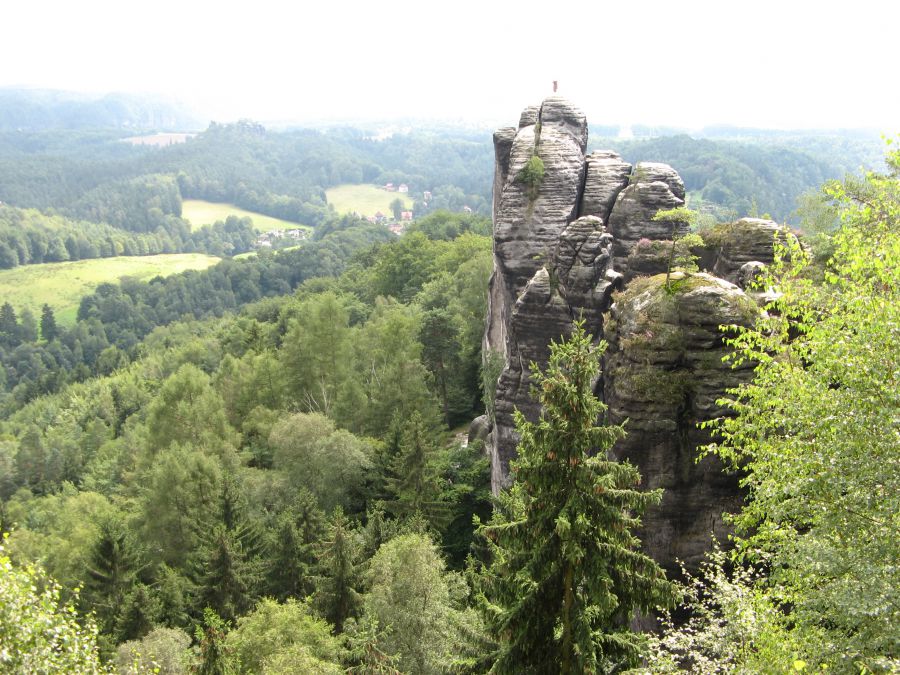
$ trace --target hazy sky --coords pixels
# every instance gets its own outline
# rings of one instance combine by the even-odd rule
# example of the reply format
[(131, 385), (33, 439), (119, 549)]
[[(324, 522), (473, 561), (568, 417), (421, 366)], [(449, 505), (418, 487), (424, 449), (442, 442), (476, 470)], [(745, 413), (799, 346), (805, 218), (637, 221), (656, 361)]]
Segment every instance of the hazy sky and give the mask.
[(900, 131), (900, 94), (896, 29), (900, 6), (891, 0), (845, 2), (780, 0), (654, 2), (645, 0), (527, 2), (406, 0), (351, 2), (339, 0), (213, 2), (100, 0), (15, 0), (3, 3), (0, 15), (0, 86), (26, 86), (96, 91), (160, 92), (185, 101), (204, 115), (222, 121), (244, 116), (264, 121), (416, 117), (514, 123), (521, 108), (550, 93), (552, 80), (559, 80), (560, 92), (584, 109), (592, 124), (645, 123), (695, 127), (715, 123), (776, 127), (874, 127), (889, 133)]

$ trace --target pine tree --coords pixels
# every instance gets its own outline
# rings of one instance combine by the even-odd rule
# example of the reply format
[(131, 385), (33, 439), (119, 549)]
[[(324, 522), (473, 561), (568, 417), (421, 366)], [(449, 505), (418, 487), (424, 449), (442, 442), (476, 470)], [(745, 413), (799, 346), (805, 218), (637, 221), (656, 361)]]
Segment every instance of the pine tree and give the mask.
[(96, 613), (101, 630), (105, 633), (111, 634), (115, 629), (125, 600), (134, 583), (136, 574), (139, 570), (139, 563), (133, 542), (125, 526), (116, 519), (110, 518), (100, 523), (100, 533), (89, 558), (85, 583), (85, 598)]
[(47, 303), (42, 306), (40, 325), (41, 338), (48, 342), (55, 340), (58, 336), (59, 332), (54, 313), (52, 309)]
[(207, 606), (212, 608), (227, 621), (234, 620), (250, 609), (255, 598), (253, 591), (258, 581), (258, 575), (254, 565), (247, 560), (239, 542), (223, 527), (217, 527), (212, 541), (212, 545), (207, 551), (200, 580), (202, 602)]
[(410, 517), (417, 513), (424, 515), (432, 525), (441, 530), (451, 516), (451, 505), (443, 502), (441, 496), (440, 476), (435, 461), (437, 452), (432, 435), (419, 412), (413, 412), (401, 435), (398, 453), (391, 462), (391, 474), (387, 481), (387, 488), (390, 495), (386, 507), (396, 517)]
[(19, 326), (15, 310), (9, 302), (5, 302), (0, 308), (0, 345), (10, 348), (13, 348), (19, 344)]
[(516, 427), (521, 438), (517, 460), (512, 463), (515, 479), (513, 487), (501, 496), (499, 507), (489, 523), (478, 530), (487, 541), (493, 558), (481, 576), (481, 598), (487, 621), (500, 644), (492, 673), (555, 672), (565, 673), (608, 672), (637, 661), (639, 637), (628, 630), (628, 622), (635, 610), (647, 611), (672, 601), (673, 589), (656, 562), (638, 551), (638, 540), (632, 533), (645, 509), (661, 499), (661, 491), (637, 491), (640, 477), (636, 467), (609, 459), (606, 452), (625, 432), (621, 426), (596, 426), (606, 407), (591, 393), (599, 370), (599, 358), (606, 344), (593, 347), (581, 321), (576, 323), (571, 339), (560, 344), (552, 343), (548, 369), (542, 373), (533, 364), (535, 391), (543, 407), (539, 422), (529, 423), (517, 412)]
[(125, 598), (116, 620), (116, 630), (119, 643), (130, 640), (137, 640), (143, 638), (152, 630), (160, 616), (161, 608), (160, 603), (149, 587), (141, 583), (137, 583)]
[(342, 510), (339, 506), (332, 516), (329, 531), (322, 547), (321, 561), (322, 577), (317, 585), (316, 602), (325, 617), (335, 628), (336, 632), (341, 633), (345, 621), (356, 614), (361, 604), (361, 598), (357, 590), (360, 585), (360, 574), (356, 564), (359, 554), (359, 546)]

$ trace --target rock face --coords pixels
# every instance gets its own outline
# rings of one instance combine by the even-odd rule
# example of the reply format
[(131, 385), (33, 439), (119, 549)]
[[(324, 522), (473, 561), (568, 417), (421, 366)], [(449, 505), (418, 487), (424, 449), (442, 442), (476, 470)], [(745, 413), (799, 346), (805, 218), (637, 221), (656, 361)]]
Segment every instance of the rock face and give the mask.
[[(683, 224), (652, 220), (658, 211), (684, 205), (685, 191), (681, 178), (669, 165), (642, 162), (633, 167), (611, 150), (585, 155), (588, 128), (584, 114), (564, 99), (553, 97), (522, 112), (518, 127), (498, 130), (494, 136), (496, 163), (494, 186), (494, 269), (489, 288), (489, 312), (484, 339), (485, 353), (498, 353), (505, 364), (497, 383), (493, 424), (485, 444), (492, 458), (492, 487), (496, 491), (509, 483), (509, 461), (515, 457), (518, 439), (512, 422), (515, 409), (534, 421), (541, 412), (530, 396), (530, 363), (546, 366), (550, 341), (568, 337), (574, 318), (583, 317), (589, 332), (610, 342), (603, 372), (594, 391), (608, 403), (611, 422), (627, 420), (628, 436), (614, 447), (613, 455), (637, 464), (648, 486), (666, 488), (663, 504), (645, 518), (644, 548), (664, 566), (675, 568), (675, 558), (694, 562), (709, 546), (711, 533), (723, 534), (721, 514), (739, 504), (736, 479), (725, 476), (714, 459), (695, 464), (696, 446), (708, 441), (696, 423), (723, 414), (714, 401), (748, 374), (720, 362), (725, 352), (720, 324), (748, 325), (757, 313), (756, 304), (731, 282), (750, 274), (749, 260), (769, 263), (777, 225), (763, 221), (739, 224), (707, 249), (707, 264), (719, 275), (674, 273), (667, 288), (664, 274), (673, 237), (684, 233)], [(537, 181), (525, 169), (536, 155), (543, 162), (543, 176)], [(613, 305), (613, 291), (625, 289)]]
[(736, 510), (741, 500), (736, 477), (725, 474), (719, 461), (711, 456), (696, 464), (697, 448), (712, 439), (697, 424), (728, 413), (715, 402), (725, 391), (750, 377), (752, 365), (736, 371), (721, 360), (727, 351), (719, 325), (751, 325), (759, 311), (755, 302), (733, 284), (704, 273), (687, 275), (675, 272), (667, 291), (664, 274), (635, 280), (612, 306), (604, 333), (610, 345), (603, 365), (603, 391), (611, 423), (626, 423), (627, 436), (616, 444), (612, 455), (638, 465), (646, 488), (665, 488), (661, 505), (647, 513), (641, 538), (645, 548), (657, 561), (677, 572), (676, 559), (693, 568), (710, 545), (711, 533), (721, 538), (726, 532), (721, 513)]
[(755, 218), (743, 218), (734, 223), (720, 227), (721, 231), (719, 234), (720, 244), (718, 255), (712, 271), (715, 275), (735, 283), (739, 282), (741, 268), (749, 262), (758, 262), (767, 265), (771, 264), (774, 258), (774, 242), (789, 235), (787, 229), (773, 221)]

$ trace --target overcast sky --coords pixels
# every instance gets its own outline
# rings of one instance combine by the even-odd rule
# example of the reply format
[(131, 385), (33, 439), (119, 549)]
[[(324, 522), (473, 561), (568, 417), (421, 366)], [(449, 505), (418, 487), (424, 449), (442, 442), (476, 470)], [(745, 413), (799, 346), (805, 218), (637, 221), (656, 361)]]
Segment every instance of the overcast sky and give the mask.
[(75, 90), (163, 93), (191, 104), (201, 115), (222, 121), (244, 117), (265, 121), (415, 117), (513, 124), (523, 106), (541, 101), (558, 79), (560, 92), (582, 107), (592, 124), (646, 123), (697, 127), (716, 123), (771, 127), (874, 127), (889, 134), (900, 131), (897, 34), (900, 5), (892, 0), (843, 2), (786, 0), (704, 1), (609, 0), (532, 2), (396, 0), (353, 2), (339, 0), (211, 2), (160, 0), (139, 3), (126, 0), (15, 0), (1, 4), (0, 86), (26, 86)]

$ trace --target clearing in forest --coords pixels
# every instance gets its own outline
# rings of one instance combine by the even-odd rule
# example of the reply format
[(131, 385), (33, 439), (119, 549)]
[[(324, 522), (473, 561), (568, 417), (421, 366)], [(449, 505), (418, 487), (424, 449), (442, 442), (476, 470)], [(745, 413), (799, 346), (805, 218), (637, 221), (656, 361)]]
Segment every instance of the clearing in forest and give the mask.
[(211, 202), (191, 199), (182, 201), (182, 218), (189, 221), (193, 229), (224, 220), (230, 215), (251, 218), (255, 230), (259, 232), (265, 232), (273, 230), (311, 229), (309, 226), (245, 210), (228, 203)]
[(325, 190), (327, 201), (340, 214), (355, 212), (363, 216), (374, 216), (379, 211), (386, 216), (392, 217), (390, 205), (394, 199), (400, 198), (404, 205), (404, 210), (411, 210), (414, 201), (409, 197), (408, 193), (390, 192), (381, 187), (369, 184), (345, 184)]
[(221, 260), (216, 257), (197, 253), (103, 258), (65, 262), (28, 265), (0, 271), (0, 304), (9, 301), (18, 312), (27, 306), (38, 319), (42, 305), (47, 303), (53, 308), (58, 324), (69, 326), (74, 324), (79, 304), (82, 297), (104, 282), (115, 282), (124, 276), (146, 281), (157, 276), (166, 276), (188, 270), (203, 270), (215, 264)]

